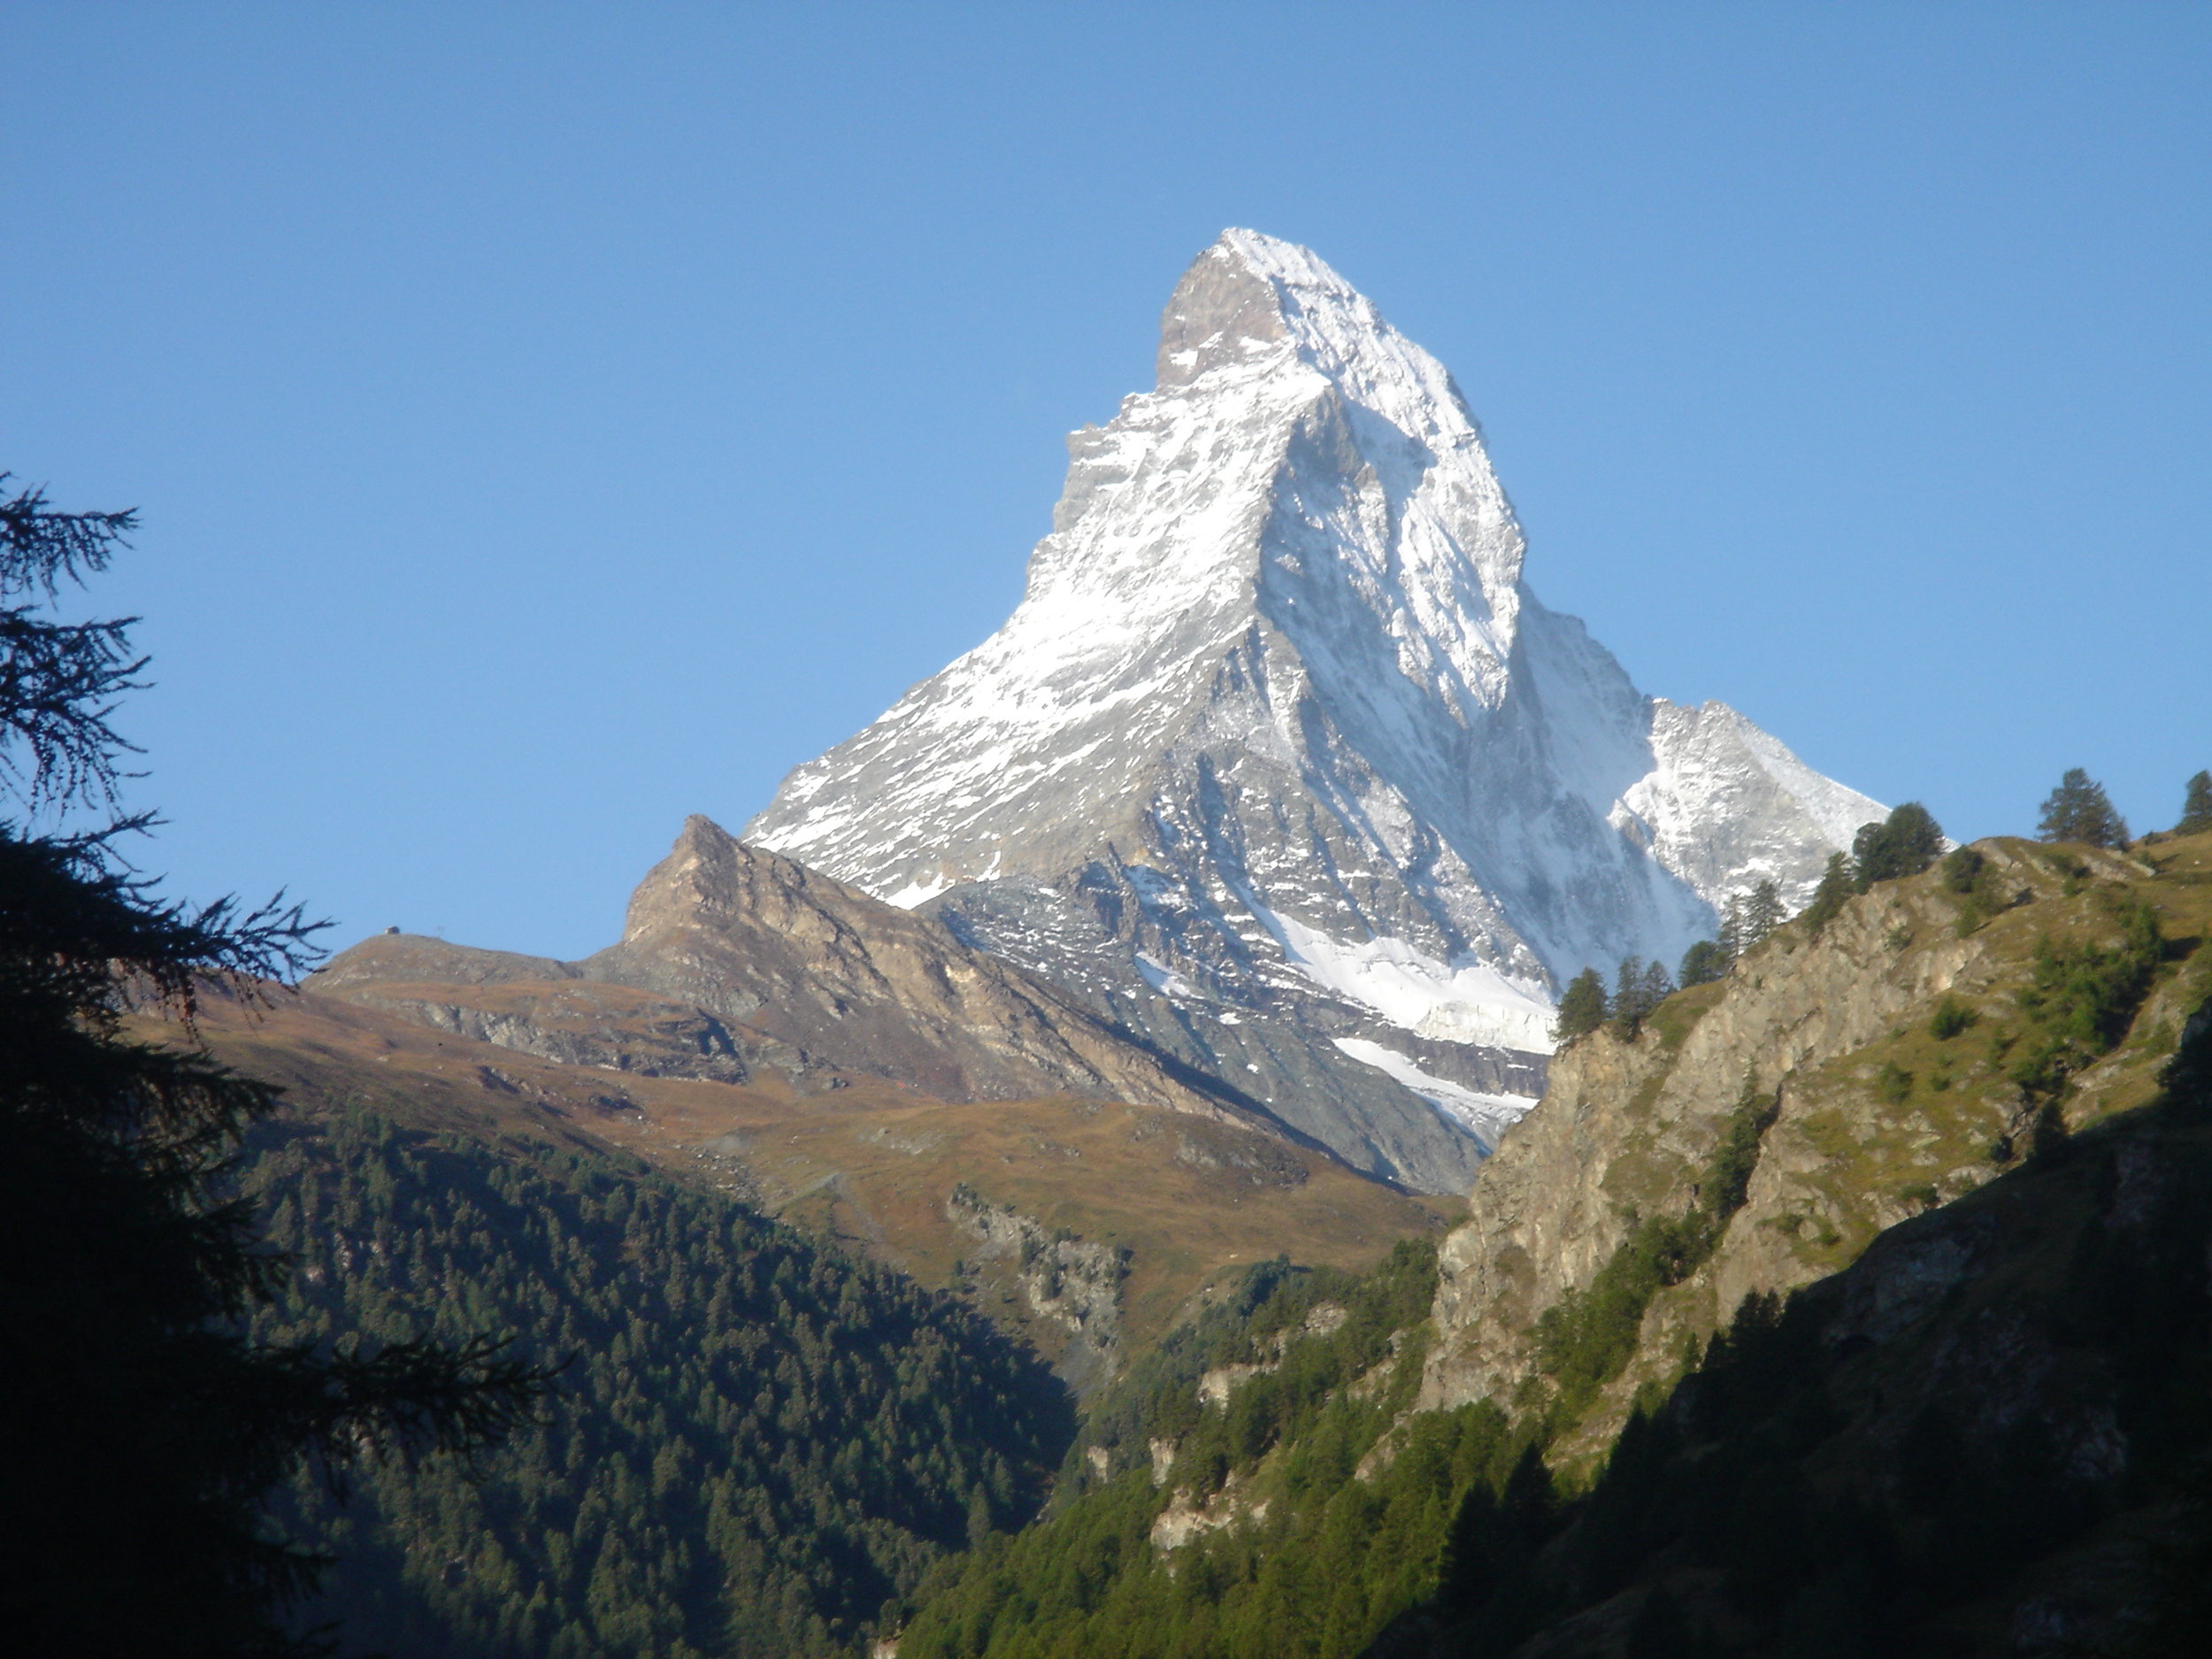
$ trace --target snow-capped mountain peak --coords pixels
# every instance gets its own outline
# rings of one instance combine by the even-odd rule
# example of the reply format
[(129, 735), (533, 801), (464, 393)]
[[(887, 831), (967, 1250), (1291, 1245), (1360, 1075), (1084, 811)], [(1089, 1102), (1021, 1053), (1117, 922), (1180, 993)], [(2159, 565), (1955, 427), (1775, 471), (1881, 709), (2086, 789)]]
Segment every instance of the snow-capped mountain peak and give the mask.
[[(912, 691), (872, 726), (794, 773), (748, 835), (895, 903), (933, 905), (973, 940), (1076, 985), (1191, 1063), (1288, 1094), (1359, 1095), (1343, 1076), (1413, 1088), (1455, 1123), (1506, 1119), (1540, 1068), (1549, 1001), (1568, 974), (1632, 954), (1669, 959), (1714, 926), (1716, 906), (1767, 876), (1797, 896), (1877, 804), (1817, 775), (1723, 704), (1689, 710), (1643, 696), (1575, 619), (1545, 611), (1522, 581), (1525, 541), (1466, 404), (1445, 368), (1309, 250), (1233, 228), (1187, 269), (1163, 314), (1156, 386), (1071, 438), (1068, 480), (1015, 614), (987, 641)], [(1358, 1130), (1311, 1130), (1342, 1150)]]

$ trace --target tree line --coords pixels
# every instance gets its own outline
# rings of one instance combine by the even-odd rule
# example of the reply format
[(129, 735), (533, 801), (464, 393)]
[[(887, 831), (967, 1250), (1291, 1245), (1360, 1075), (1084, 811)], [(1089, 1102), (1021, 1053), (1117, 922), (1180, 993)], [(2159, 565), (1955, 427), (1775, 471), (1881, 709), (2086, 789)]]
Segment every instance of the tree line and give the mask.
[[(1790, 917), (1775, 881), (1767, 878), (1729, 899), (1716, 938), (1693, 942), (1673, 974), (1661, 963), (1631, 956), (1617, 964), (1611, 989), (1596, 968), (1586, 966), (1565, 987), (1556, 1012), (1553, 1035), (1563, 1043), (1609, 1025), (1625, 1040), (1634, 1040), (1650, 1014), (1674, 992), (1716, 981)], [(1855, 895), (1869, 891), (1876, 883), (1923, 873), (1943, 856), (1948, 841), (1925, 806), (1910, 801), (1858, 829), (1851, 852), (1831, 854), (1809, 902), (1795, 918), (1817, 936)], [(2041, 804), (2037, 839), (2106, 848), (2124, 847), (2131, 838), (2103, 786), (2081, 768), (2071, 768)], [(2183, 811), (2170, 834), (2193, 834), (2212, 830), (2212, 772), (2200, 771), (2185, 786)], [(1978, 854), (1953, 885), (1973, 898), (1973, 877), (1982, 867)]]

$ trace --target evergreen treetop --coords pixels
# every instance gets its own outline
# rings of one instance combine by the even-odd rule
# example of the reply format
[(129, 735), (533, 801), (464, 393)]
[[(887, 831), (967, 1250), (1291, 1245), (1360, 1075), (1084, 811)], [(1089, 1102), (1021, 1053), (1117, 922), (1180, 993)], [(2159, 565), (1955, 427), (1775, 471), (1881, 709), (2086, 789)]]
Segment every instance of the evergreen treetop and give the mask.
[[(114, 800), (118, 757), (134, 751), (109, 724), (119, 695), (142, 684), (136, 677), (147, 660), (132, 653), (127, 633), (136, 618), (66, 625), (42, 613), (64, 588), (104, 570), (136, 526), (134, 511), (65, 514), (50, 510), (42, 491), (34, 488), (0, 502), (0, 772), (23, 803), (33, 808), (86, 802), (104, 806)], [(0, 471), (0, 488), (12, 476)]]
[(1643, 1014), (1643, 958), (1631, 955), (1617, 964), (1612, 1003), (1612, 1022), (1617, 1033), (1624, 1039), (1632, 1041), (1639, 1033)]
[(2044, 841), (2084, 843), (2101, 848), (2121, 846), (2130, 838), (2127, 824), (2112, 804), (2101, 783), (2091, 780), (2084, 768), (2072, 768), (2065, 772), (2060, 784), (2043, 803), (2039, 821), (2039, 838)]
[(1909, 802), (1895, 808), (1884, 821), (1862, 826), (1855, 840), (1852, 860), (1855, 885), (1862, 893), (1878, 881), (1919, 874), (1928, 869), (1944, 851), (1945, 837), (1934, 817), (1920, 803)]
[[(260, 1244), (255, 1216), (223, 1190), (241, 1131), (273, 1107), (278, 1090), (227, 1071), (189, 1041), (201, 995), (260, 995), (268, 979), (290, 979), (315, 956), (312, 925), (281, 897), (251, 911), (227, 899), (196, 908), (161, 899), (111, 850), (115, 838), (150, 821), (139, 816), (82, 834), (39, 836), (0, 820), (0, 1323), (12, 1363), (0, 1368), (0, 1512), (18, 1517), (17, 1544), (0, 1555), (0, 1606), (11, 1641), (26, 1653), (285, 1655), (324, 1651), (282, 1629), (280, 1609), (312, 1585), (321, 1562), (266, 1535), (264, 1498), (303, 1460), (333, 1471), (380, 1448), (471, 1447), (525, 1414), (541, 1376), (501, 1358), (495, 1341), (268, 1346), (243, 1335), (241, 1321), (274, 1293), (284, 1263)], [(27, 812), (112, 809), (125, 744), (109, 723), (117, 695), (138, 683), (125, 619), (69, 626), (40, 613), (62, 586), (103, 568), (134, 522), (130, 513), (58, 514), (33, 490), (0, 504), (0, 789)], [(151, 1005), (180, 1016), (183, 1044), (147, 1045), (126, 1033), (125, 1010)]]
[(1719, 941), (1701, 940), (1695, 942), (1686, 951), (1678, 971), (1679, 984), (1686, 988), (1713, 982), (1724, 977), (1731, 965), (1731, 955)]
[(1843, 852), (1837, 852), (1831, 855), (1813, 898), (1802, 916), (1809, 933), (1816, 936), (1839, 914), (1857, 888), (1849, 863)]
[(2183, 814), (2175, 827), (2175, 833), (2188, 834), (2212, 829), (2212, 772), (2200, 771), (2189, 780), (2186, 785)]
[(1763, 942), (1785, 918), (1786, 911), (1776, 881), (1764, 878), (1735, 906), (1737, 938), (1731, 941), (1724, 933), (1723, 942), (1730, 949), (1732, 956), (1739, 956)]
[(1732, 964), (1746, 949), (1744, 902), (1743, 895), (1732, 896), (1724, 912), (1716, 942), (1724, 957)]
[(1562, 1044), (1599, 1028), (1610, 1015), (1609, 1001), (1602, 980), (1594, 968), (1586, 967), (1570, 982), (1560, 1001), (1555, 1024), (1555, 1036)]
[[(1771, 933), (1786, 917), (1777, 884), (1770, 879), (1762, 879), (1750, 892), (1733, 895), (1725, 908), (1715, 942), (1722, 972)], [(1692, 978), (1686, 956), (1682, 982), (1686, 986), (1701, 981)]]
[(1619, 963), (1611, 1017), (1615, 1028), (1624, 1040), (1633, 1041), (1640, 1033), (1642, 1022), (1674, 989), (1672, 979), (1663, 964), (1632, 956)]

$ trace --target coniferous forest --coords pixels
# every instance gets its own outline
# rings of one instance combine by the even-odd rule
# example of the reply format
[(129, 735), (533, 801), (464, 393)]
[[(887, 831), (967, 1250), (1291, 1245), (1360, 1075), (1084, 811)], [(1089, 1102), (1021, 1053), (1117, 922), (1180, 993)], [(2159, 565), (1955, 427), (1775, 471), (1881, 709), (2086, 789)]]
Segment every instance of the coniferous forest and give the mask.
[(342, 1620), (348, 1642), (411, 1655), (792, 1655), (850, 1653), (884, 1600), (910, 1591), (934, 1563), (1032, 1515), (1073, 1430), (1071, 1399), (1040, 1361), (959, 1302), (884, 1268), (835, 1254), (724, 1197), (680, 1187), (641, 1167), (572, 1150), (423, 1134), (364, 1113), (264, 1125), (241, 1175), (294, 1264), (286, 1290), (253, 1318), (254, 1338), (272, 1344), (325, 1343), (341, 1333), (510, 1332), (515, 1356), (552, 1371), (553, 1382), (535, 1417), (472, 1462), (386, 1460), (357, 1471), (343, 1506), (311, 1472), (296, 1479), (280, 1505), (280, 1525), (337, 1559), (308, 1618)]

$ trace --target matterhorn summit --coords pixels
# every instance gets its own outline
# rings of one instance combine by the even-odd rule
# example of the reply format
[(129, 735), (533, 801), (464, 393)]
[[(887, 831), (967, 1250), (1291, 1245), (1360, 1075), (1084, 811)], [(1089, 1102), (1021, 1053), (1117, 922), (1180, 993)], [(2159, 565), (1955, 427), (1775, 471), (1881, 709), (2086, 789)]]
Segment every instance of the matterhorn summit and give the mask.
[(1643, 695), (1576, 619), (1544, 610), (1523, 580), (1525, 541), (1464, 400), (1445, 369), (1310, 250), (1252, 232), (1230, 229), (1187, 270), (1164, 311), (1155, 390), (1126, 398), (1110, 423), (1072, 434), (1068, 480), (1017, 610), (997, 634), (910, 693), (867, 729), (794, 772), (746, 837), (900, 906), (926, 906), (965, 939), (1061, 981), (1143, 1042), (1367, 1168), (1417, 1187), (1452, 1187), (1540, 1088), (1555, 993), (1578, 969), (1635, 955), (1668, 961), (1716, 928), (1717, 908), (1765, 878), (1801, 902), (1828, 856), (1883, 808), (1805, 768), (1783, 745), (1718, 703), (1689, 709)]

